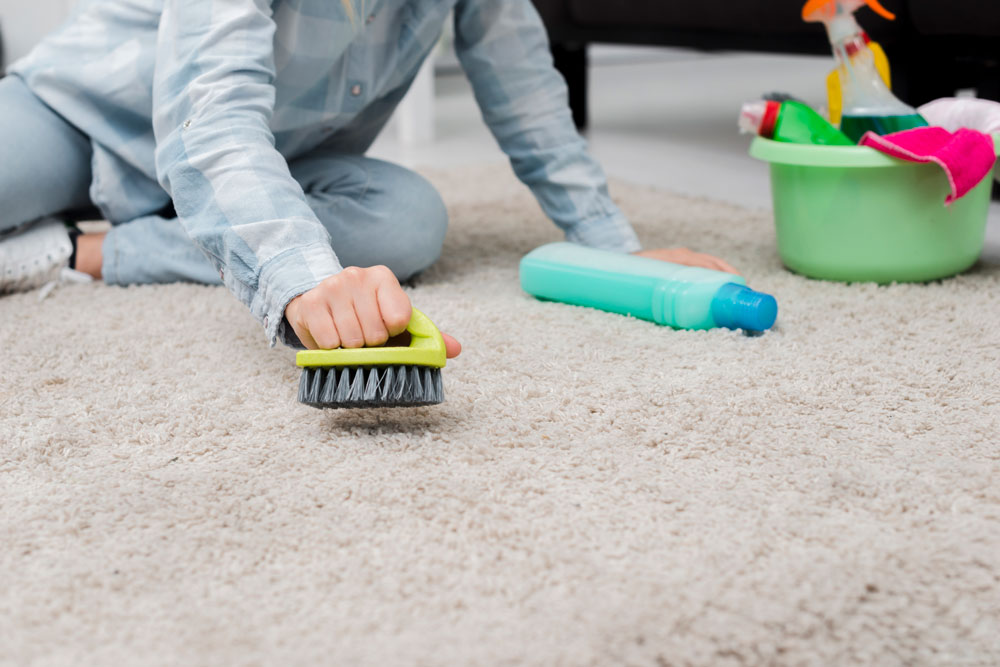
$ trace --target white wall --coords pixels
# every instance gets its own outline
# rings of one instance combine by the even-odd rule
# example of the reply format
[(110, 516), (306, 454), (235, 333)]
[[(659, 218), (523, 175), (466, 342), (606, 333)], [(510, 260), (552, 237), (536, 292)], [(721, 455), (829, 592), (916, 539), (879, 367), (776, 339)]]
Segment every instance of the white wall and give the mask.
[(0, 0), (0, 28), (3, 38), (5, 62), (9, 63), (23, 55), (49, 31), (60, 24), (75, 0)]

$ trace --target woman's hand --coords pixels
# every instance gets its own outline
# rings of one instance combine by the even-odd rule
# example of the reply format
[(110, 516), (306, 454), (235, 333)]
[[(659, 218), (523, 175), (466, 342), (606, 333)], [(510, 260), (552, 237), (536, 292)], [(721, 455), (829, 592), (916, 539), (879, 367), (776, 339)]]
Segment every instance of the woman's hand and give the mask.
[[(286, 307), (285, 316), (302, 343), (308, 349), (354, 348), (383, 345), (390, 337), (403, 333), (410, 320), (412, 307), (409, 298), (392, 272), (385, 265), (367, 268), (350, 267), (326, 279), (316, 287), (292, 299)], [(455, 358), (461, 351), (460, 342), (443, 333), (448, 358)]]
[(724, 261), (711, 255), (695, 252), (685, 248), (668, 248), (664, 249), (655, 249), (639, 251), (633, 254), (673, 263), (710, 269), (734, 274), (738, 274), (735, 268)]

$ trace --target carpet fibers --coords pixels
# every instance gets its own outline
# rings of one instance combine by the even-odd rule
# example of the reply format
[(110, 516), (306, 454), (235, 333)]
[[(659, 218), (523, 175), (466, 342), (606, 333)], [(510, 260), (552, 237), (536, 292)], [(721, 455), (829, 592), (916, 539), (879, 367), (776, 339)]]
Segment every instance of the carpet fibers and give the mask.
[(775, 330), (755, 339), (726, 330), (687, 333), (601, 312), (532, 300), (518, 289), (517, 262), (525, 252), (560, 235), (504, 166), (429, 174), (449, 204), (452, 222), (442, 260), (409, 288), (413, 302), (466, 347), (444, 371), (445, 404), (423, 409), (323, 412), (298, 404), (293, 351), (269, 348), (247, 311), (223, 289), (191, 285), (114, 288), (98, 284), (61, 288), (40, 304), (36, 293), (0, 298), (0, 664), (259, 665), (310, 664), (375, 665), (992, 665), (1000, 659), (1000, 266), (983, 263), (961, 277), (926, 285), (845, 285), (808, 280), (781, 269), (769, 215), (618, 183), (612, 190), (648, 246), (686, 245), (719, 254), (744, 271), (753, 287), (775, 294), (781, 307)]

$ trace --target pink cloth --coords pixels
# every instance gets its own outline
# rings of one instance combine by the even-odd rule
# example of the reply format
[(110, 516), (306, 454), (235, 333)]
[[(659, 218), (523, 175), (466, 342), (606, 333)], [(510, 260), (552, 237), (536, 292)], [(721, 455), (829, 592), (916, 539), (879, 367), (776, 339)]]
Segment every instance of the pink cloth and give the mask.
[(939, 127), (920, 127), (883, 136), (868, 131), (858, 144), (871, 147), (896, 158), (921, 163), (933, 162), (944, 168), (952, 190), (945, 200), (945, 205), (963, 196), (978, 184), (992, 169), (996, 158), (992, 137), (979, 131), (962, 128), (953, 133)]

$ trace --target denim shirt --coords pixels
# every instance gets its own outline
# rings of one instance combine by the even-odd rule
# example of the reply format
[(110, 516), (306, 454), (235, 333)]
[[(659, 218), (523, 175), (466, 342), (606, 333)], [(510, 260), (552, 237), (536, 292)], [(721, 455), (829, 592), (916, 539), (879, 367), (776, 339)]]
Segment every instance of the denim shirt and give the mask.
[(110, 222), (124, 222), (162, 210), (171, 201), (188, 235), (217, 267), (224, 282), (261, 323), (272, 346), (278, 336), (288, 341), (282, 316), (288, 301), (342, 270), (335, 253), (337, 245), (309, 207), (299, 184), (291, 176), (287, 162), (321, 145), (346, 153), (364, 153), (385, 123), (436, 42), (450, 11), (454, 10), (455, 49), (485, 119), (518, 176), (531, 189), (546, 213), (576, 243), (625, 252), (640, 249), (633, 229), (609, 197), (604, 173), (588, 153), (570, 118), (565, 84), (552, 65), (544, 28), (530, 0), (351, 0), (348, 8), (339, 0), (81, 0), (66, 23), (11, 68), (43, 101), (91, 138), (94, 151), (91, 198)]

